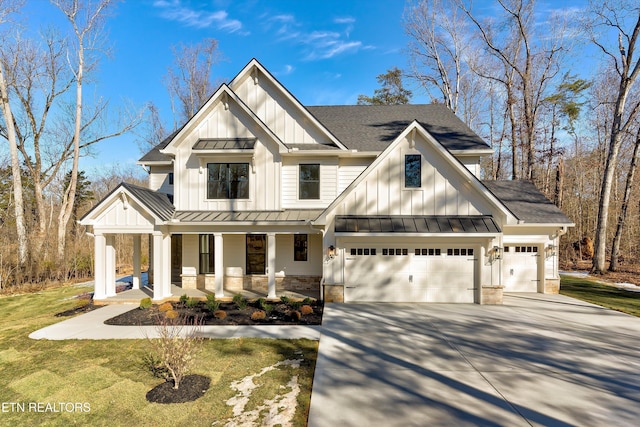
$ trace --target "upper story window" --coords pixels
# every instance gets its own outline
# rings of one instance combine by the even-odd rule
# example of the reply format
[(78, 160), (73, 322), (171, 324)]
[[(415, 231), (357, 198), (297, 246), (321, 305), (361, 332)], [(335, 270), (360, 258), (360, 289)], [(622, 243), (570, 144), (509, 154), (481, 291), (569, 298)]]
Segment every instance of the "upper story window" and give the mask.
[(206, 165), (208, 170), (207, 195), (208, 199), (249, 199), (249, 163), (210, 163)]
[(168, 175), (168, 184), (170, 185), (174, 185), (174, 173), (172, 172), (171, 171)]
[(412, 155), (405, 155), (405, 188), (421, 188), (421, 155), (410, 154)]
[(299, 164), (299, 199), (320, 199), (320, 164)]

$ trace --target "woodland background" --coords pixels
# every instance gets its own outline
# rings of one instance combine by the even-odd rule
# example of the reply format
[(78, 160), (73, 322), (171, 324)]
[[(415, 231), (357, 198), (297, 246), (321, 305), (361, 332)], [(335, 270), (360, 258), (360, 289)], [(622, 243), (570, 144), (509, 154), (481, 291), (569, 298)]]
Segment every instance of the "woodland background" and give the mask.
[[(640, 7), (636, 1), (610, 0), (589, 3), (585, 10), (547, 13), (534, 0), (496, 0), (494, 17), (475, 16), (472, 1), (456, 0), (407, 0), (402, 24), (411, 41), (405, 48), (410, 66), (406, 69), (393, 68), (378, 76), (380, 87), (370, 96), (360, 95), (358, 104), (410, 103), (413, 93), (427, 93), (432, 101), (445, 104), (494, 148), (494, 155), (483, 163), (484, 179), (529, 179), (576, 223), (562, 242), (559, 254), (565, 267), (585, 266), (584, 258), (593, 272), (603, 274), (610, 270), (635, 271), (640, 263), (640, 191), (634, 183), (640, 148), (640, 106), (638, 44), (640, 33)], [(143, 154), (191, 117), (216, 89), (214, 67), (219, 58), (218, 41), (207, 38), (196, 44), (175, 46), (173, 62), (163, 79), (172, 103), (173, 124), (162, 123), (157, 106), (150, 104), (107, 115), (107, 101), (85, 102), (84, 88), (106, 53), (109, 19), (115, 2), (111, 0), (51, 0), (69, 24), (63, 28), (49, 28), (37, 38), (27, 38), (15, 19), (23, 6), (20, 0), (0, 0), (0, 277), (0, 292), (15, 292), (26, 288), (91, 277), (93, 270), (93, 239), (75, 221), (122, 181), (147, 185), (138, 165), (123, 165), (90, 177), (81, 169), (81, 158), (92, 155), (92, 146), (112, 137), (133, 131)], [(125, 272), (132, 257), (131, 241), (117, 236), (117, 265)], [(581, 79), (580, 66), (598, 70), (592, 80)], [(594, 53), (587, 64), (579, 58), (587, 50)]]

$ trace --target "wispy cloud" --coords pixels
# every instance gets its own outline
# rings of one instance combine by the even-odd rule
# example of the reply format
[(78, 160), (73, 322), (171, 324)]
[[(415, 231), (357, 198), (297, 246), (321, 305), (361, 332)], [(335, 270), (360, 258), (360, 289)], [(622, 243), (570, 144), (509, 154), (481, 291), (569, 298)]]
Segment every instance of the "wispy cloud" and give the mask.
[(285, 64), (283, 68), (280, 70), (273, 73), (277, 76), (284, 76), (292, 74), (295, 70), (295, 67), (289, 64)]
[(231, 33), (237, 33), (248, 34), (248, 32), (242, 32), (243, 26), (239, 20), (230, 18), (227, 12), (223, 10), (210, 11), (197, 9), (184, 4), (181, 0), (155, 0), (153, 6), (159, 10), (161, 16), (165, 19), (178, 22), (186, 26), (197, 28), (206, 28), (213, 27)]
[(270, 16), (264, 16), (264, 30), (275, 33), (279, 42), (291, 42), (303, 46), (303, 59), (310, 61), (328, 59), (339, 55), (358, 52), (363, 46), (363, 42), (356, 40), (350, 40), (349, 36), (356, 20), (351, 17), (340, 17), (333, 19), (332, 23), (336, 26), (345, 28), (333, 28), (329, 30), (305, 30), (303, 25), (292, 14), (278, 14)]

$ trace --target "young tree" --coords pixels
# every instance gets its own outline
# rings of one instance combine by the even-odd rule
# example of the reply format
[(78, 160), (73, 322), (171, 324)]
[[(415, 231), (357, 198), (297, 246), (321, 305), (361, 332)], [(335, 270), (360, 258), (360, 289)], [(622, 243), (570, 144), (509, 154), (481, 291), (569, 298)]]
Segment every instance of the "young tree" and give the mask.
[[(16, 132), (14, 118), (9, 98), (9, 86), (7, 82), (4, 63), (0, 57), (0, 107), (4, 120), (4, 125), (6, 129), (6, 137), (9, 144), (12, 174), (16, 226), (18, 242), (18, 261), (20, 265), (24, 265), (27, 261), (28, 254), (27, 233), (24, 217), (23, 195), (22, 182), (20, 172), (20, 164), (18, 156), (18, 152)], [(0, 0), (0, 27), (9, 22), (9, 15), (18, 9), (18, 3), (10, 0)]]
[[(611, 120), (611, 126), (608, 137), (609, 141), (598, 206), (598, 216), (594, 246), (594, 252), (592, 272), (598, 274), (605, 273), (607, 230), (611, 193), (621, 146), (626, 135), (640, 110), (640, 98), (630, 99), (629, 96), (637, 81), (640, 70), (640, 62), (636, 56), (635, 48), (640, 34), (640, 10), (634, 2), (606, 2), (598, 4), (593, 3), (595, 20), (593, 24), (593, 30), (592, 41), (604, 54), (608, 58), (617, 78), (617, 86)], [(606, 46), (598, 30), (612, 31), (617, 33), (618, 44), (616, 47)]]
[(214, 88), (211, 79), (211, 67), (219, 61), (218, 42), (214, 39), (205, 39), (200, 43), (189, 45), (180, 44), (172, 47), (174, 58), (174, 66), (169, 69), (165, 78), (165, 84), (170, 96), (174, 117), (174, 130), (192, 117), (214, 92)]
[(388, 70), (386, 74), (379, 74), (376, 79), (382, 87), (374, 91), (373, 97), (363, 95), (359, 95), (357, 105), (389, 105), (408, 104), (412, 96), (412, 92), (404, 88), (402, 78), (402, 72), (399, 68), (395, 67)]

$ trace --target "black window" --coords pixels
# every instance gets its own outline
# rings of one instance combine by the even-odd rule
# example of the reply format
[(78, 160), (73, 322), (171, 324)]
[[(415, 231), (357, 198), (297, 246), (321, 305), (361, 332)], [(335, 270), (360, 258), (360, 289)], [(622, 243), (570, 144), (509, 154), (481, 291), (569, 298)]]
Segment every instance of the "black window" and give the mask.
[(210, 274), (215, 273), (214, 264), (214, 236), (211, 234), (199, 234), (199, 272), (202, 274)]
[(168, 180), (169, 185), (174, 185), (174, 173), (172, 172), (171, 171), (168, 175)]
[(247, 274), (265, 274), (266, 270), (266, 235), (251, 234), (246, 235), (246, 266)]
[(350, 251), (350, 255), (356, 255), (357, 253), (355, 248), (351, 248)]
[(249, 199), (249, 163), (211, 163), (207, 165), (208, 170), (207, 199)]
[(376, 248), (371, 248), (371, 255), (376, 255)]
[(421, 188), (421, 155), (411, 155), (405, 155), (405, 187), (410, 188)]
[(386, 255), (384, 256), (388, 255), (388, 249), (384, 248), (382, 250), (382, 255)]
[(307, 261), (308, 257), (307, 246), (308, 248), (308, 237), (305, 233), (300, 235), (294, 235), (294, 261)]
[(299, 199), (320, 199), (320, 164), (300, 164), (299, 169)]

